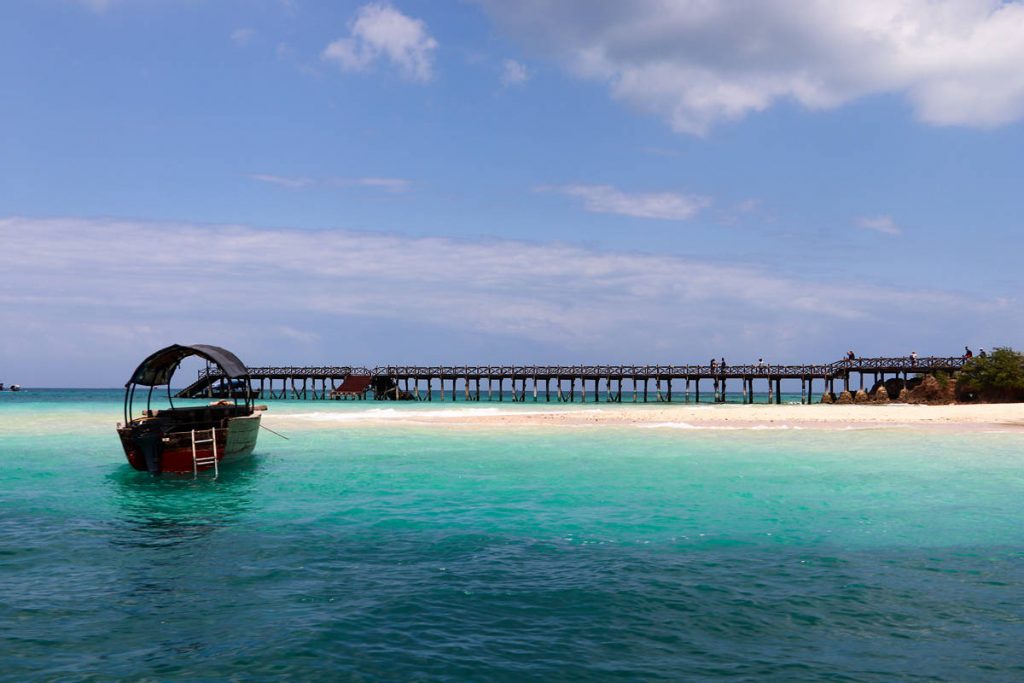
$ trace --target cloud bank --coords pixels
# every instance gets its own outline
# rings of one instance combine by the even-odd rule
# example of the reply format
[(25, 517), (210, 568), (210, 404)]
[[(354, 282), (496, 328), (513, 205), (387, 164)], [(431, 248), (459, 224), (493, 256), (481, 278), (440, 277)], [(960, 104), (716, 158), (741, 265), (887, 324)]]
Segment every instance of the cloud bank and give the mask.
[(41, 367), (52, 368), (55, 361), (121, 366), (157, 345), (179, 340), (218, 340), (260, 363), (311, 361), (296, 345), (329, 339), (326, 361), (349, 362), (356, 348), (361, 362), (398, 362), (381, 356), (381, 344), (402, 332), (402, 361), (415, 362), (426, 357), (461, 363), (478, 359), (459, 356), (476, 338), (507, 340), (509, 349), (547, 348), (544, 358), (522, 354), (503, 362), (574, 361), (686, 362), (710, 355), (792, 356), (856, 343), (858, 329), (871, 339), (892, 320), (901, 320), (884, 342), (920, 347), (931, 326), (943, 337), (960, 326), (996, 312), (1007, 320), (1006, 302), (981, 301), (949, 292), (806, 280), (782, 276), (749, 265), (713, 263), (665, 255), (603, 251), (565, 244), (459, 240), (335, 231), (314, 231), (76, 219), (0, 219), (0, 238), (6, 246), (5, 273), (0, 282), (0, 314), (6, 325), (0, 344), (0, 366), (10, 368), (35, 360)]
[(936, 125), (997, 126), (1024, 118), (1024, 2), (985, 0), (806, 0), (741, 0), (737, 2), (707, 2), (703, 0), (634, 0), (630, 2), (582, 0), (479, 0), (500, 23), (538, 51), (552, 56), (578, 77), (606, 83), (614, 97), (663, 118), (678, 132), (701, 135), (720, 122), (740, 119), (789, 98), (812, 110), (833, 108), (865, 96), (894, 92), (907, 98), (920, 120)]

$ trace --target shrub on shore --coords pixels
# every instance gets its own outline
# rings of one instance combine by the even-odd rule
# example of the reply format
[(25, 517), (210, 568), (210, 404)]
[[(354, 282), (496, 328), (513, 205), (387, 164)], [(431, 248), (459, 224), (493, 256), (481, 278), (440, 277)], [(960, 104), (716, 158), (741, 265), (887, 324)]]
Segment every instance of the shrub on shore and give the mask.
[(967, 362), (957, 376), (956, 387), (957, 398), (962, 401), (1005, 402), (1015, 402), (1024, 401), (1024, 354), (1009, 348), (997, 348), (986, 358), (976, 357)]

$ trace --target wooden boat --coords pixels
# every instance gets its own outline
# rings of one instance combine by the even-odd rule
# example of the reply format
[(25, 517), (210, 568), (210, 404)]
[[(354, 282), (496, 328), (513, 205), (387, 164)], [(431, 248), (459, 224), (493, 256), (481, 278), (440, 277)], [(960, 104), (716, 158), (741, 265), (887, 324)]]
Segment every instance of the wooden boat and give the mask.
[[(153, 353), (140, 364), (126, 384), (124, 404), (125, 424), (118, 423), (117, 430), (128, 462), (136, 469), (156, 474), (165, 472), (198, 474), (202, 470), (212, 470), (216, 476), (221, 464), (243, 459), (251, 455), (256, 445), (263, 407), (255, 408), (251, 392), (199, 406), (174, 406), (170, 388), (171, 378), (183, 359), (193, 356), (204, 358), (219, 369), (224, 383), (244, 379), (244, 386), (249, 387), (249, 373), (245, 366), (233, 353), (217, 346), (203, 345), (173, 345)], [(155, 410), (151, 407), (154, 388), (166, 386), (169, 409)], [(138, 387), (148, 387), (146, 408), (137, 415), (132, 412)]]

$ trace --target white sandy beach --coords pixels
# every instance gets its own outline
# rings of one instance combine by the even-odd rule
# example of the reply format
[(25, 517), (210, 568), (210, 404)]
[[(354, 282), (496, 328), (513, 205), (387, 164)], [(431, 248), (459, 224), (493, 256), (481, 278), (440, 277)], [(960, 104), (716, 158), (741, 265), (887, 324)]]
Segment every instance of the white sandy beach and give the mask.
[(1007, 428), (1024, 427), (1024, 404), (945, 405), (937, 406), (898, 404), (876, 405), (644, 405), (622, 404), (559, 406), (528, 404), (508, 407), (460, 405), (429, 407), (379, 404), (363, 409), (337, 409), (326, 404), (294, 413), (269, 411), (264, 415), (265, 424), (273, 428), (292, 426), (352, 427), (412, 425), (450, 428), (511, 427), (631, 426), (657, 428), (783, 428), (840, 429), (852, 427), (929, 427), (958, 430), (998, 427)]

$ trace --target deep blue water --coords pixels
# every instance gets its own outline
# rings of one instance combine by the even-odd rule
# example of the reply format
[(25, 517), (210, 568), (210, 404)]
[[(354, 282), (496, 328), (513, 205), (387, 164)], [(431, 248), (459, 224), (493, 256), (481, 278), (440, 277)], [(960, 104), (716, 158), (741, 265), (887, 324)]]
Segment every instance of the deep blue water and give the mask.
[[(453, 430), (439, 427), (319, 425), (284, 429), (289, 441), (264, 433), (253, 462), (225, 470), (220, 479), (152, 478), (125, 465), (112, 426), (122, 416), (119, 391), (6, 392), (0, 399), (0, 677), (4, 680), (530, 680), (1024, 681), (1024, 435), (1012, 432), (654, 430), (623, 427)], [(366, 411), (379, 405), (271, 403), (271, 411)]]

